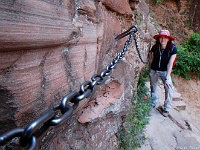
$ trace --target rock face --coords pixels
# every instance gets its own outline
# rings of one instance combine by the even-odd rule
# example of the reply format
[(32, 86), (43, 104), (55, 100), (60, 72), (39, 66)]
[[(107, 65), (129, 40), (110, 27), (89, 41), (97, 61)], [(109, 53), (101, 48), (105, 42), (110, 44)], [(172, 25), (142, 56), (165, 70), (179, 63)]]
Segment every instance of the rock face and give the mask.
[[(200, 33), (199, 27), (200, 27), (199, 17), (200, 11), (198, 8), (200, 7), (199, 1), (191, 0), (193, 1), (181, 0), (174, 0), (164, 1), (162, 2), (164, 3), (155, 5), (155, 2), (151, 0), (147, 0), (147, 1), (150, 11), (149, 17), (151, 21), (151, 24), (153, 24), (153, 28), (148, 32), (151, 32), (151, 35), (155, 35), (160, 29), (168, 29), (172, 35), (175, 39), (175, 44), (179, 44), (183, 42), (188, 38), (189, 38), (190, 34), (194, 32)], [(138, 18), (141, 18), (140, 14), (139, 16), (138, 14)], [(143, 12), (146, 10), (142, 10)], [(142, 0), (141, 3), (139, 4), (142, 4)]]
[[(138, 3), (138, 1), (130, 1), (131, 7), (128, 0), (95, 0), (74, 1), (68, 0), (38, 0), (34, 1), (8, 0), (0, 0), (0, 64), (0, 122), (1, 126), (0, 133), (1, 134), (8, 130), (18, 127), (24, 128), (48, 108), (60, 103), (63, 97), (70, 92), (74, 90), (79, 90), (80, 85), (85, 81), (89, 80), (95, 74), (100, 72), (113, 59), (115, 55), (122, 47), (127, 38), (120, 40), (117, 47), (114, 47), (114, 36), (126, 30), (135, 23), (132, 14), (132, 10)], [(118, 149), (118, 144), (117, 133), (120, 126), (123, 122), (123, 118), (129, 111), (133, 90), (136, 86), (137, 77), (142, 66), (136, 52), (134, 42), (133, 47), (129, 47), (129, 49), (122, 61), (108, 78), (105, 84), (96, 88), (96, 93), (91, 97), (82, 101), (72, 117), (65, 123), (61, 126), (52, 128), (44, 134), (38, 139), (39, 146), (38, 149), (105, 149)], [(147, 46), (148, 42), (144, 42), (142, 46)], [(11, 146), (11, 150), (16, 148)]]
[(190, 18), (191, 24), (193, 27), (195, 32), (198, 32), (200, 35), (200, 14), (199, 16), (200, 12), (200, 8), (199, 10), (200, 6), (200, 1), (197, 1), (193, 0), (189, 3), (191, 3), (190, 6)]

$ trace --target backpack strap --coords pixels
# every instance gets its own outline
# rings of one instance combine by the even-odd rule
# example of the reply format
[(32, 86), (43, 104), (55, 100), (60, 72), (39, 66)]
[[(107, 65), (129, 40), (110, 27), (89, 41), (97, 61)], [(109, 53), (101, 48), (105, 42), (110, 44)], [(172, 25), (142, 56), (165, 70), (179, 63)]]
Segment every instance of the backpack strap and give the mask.
[[(173, 46), (170, 52), (171, 53), (170, 56), (171, 58), (173, 50), (175, 46), (175, 44), (173, 44)], [(173, 68), (176, 64), (177, 57), (176, 55), (174, 62), (173, 63)]]
[(171, 51), (171, 56), (173, 51), (173, 50), (175, 46), (175, 44), (173, 44)]
[(172, 47), (172, 48), (169, 52), (168, 57), (170, 58), (172, 55), (175, 45), (174, 43)]

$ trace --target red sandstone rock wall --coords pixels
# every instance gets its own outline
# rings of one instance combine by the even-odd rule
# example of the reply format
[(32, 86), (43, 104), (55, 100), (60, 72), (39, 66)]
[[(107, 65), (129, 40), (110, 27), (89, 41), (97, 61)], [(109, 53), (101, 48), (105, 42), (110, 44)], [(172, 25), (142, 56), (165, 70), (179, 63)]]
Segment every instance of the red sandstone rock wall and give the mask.
[[(147, 0), (146, 3), (148, 3), (148, 6), (150, 10), (149, 17), (151, 21), (147, 24), (153, 24), (153, 28), (150, 29), (152, 30), (147, 30), (150, 32), (151, 36), (155, 35), (160, 29), (168, 29), (172, 35), (173, 36), (175, 37), (175, 43), (177, 44), (182, 43), (187, 39), (188, 39), (191, 33), (196, 32), (200, 33), (200, 28), (199, 30), (200, 25), (200, 21), (199, 17), (200, 11), (199, 6), (200, 8), (200, 1), (194, 0), (189, 1), (187, 0), (175, 0), (163, 1), (163, 3), (155, 6), (155, 2), (151, 0)], [(137, 16), (140, 20), (141, 16), (138, 15)], [(143, 13), (146, 10), (142, 10)], [(141, 6), (142, 2), (142, 0), (140, 4)]]
[(200, 1), (195, 0), (191, 0), (193, 1), (190, 1), (190, 11), (189, 15), (190, 13), (189, 17), (190, 15), (189, 19), (190, 17), (190, 22), (192, 26), (194, 31), (200, 34), (200, 8), (199, 10), (200, 6)]
[[(0, 7), (0, 85), (0, 125), (1, 123), (0, 134), (13, 128), (20, 127), (24, 128), (29, 123), (38, 117), (45, 110), (55, 104), (59, 104), (64, 96), (73, 90), (79, 90), (79, 86), (86, 80), (90, 80), (91, 76), (102, 70), (122, 47), (127, 38), (119, 41), (118, 51), (114, 47), (114, 35), (124, 31), (134, 24), (134, 20), (132, 17), (132, 11), (127, 0), (87, 0), (81, 1), (77, 0), (73, 1), (69, 0), (31, 0), (27, 1), (21, 0), (0, 0)], [(97, 87), (95, 95), (90, 99), (84, 99), (78, 109), (68, 122), (61, 126), (51, 129), (39, 139), (39, 149), (85, 149), (89, 150), (98, 149), (118, 149), (118, 140), (116, 135), (125, 115), (128, 113), (133, 91), (136, 85), (134, 79), (136, 79), (142, 66), (139, 59), (134, 46), (130, 47), (123, 60), (117, 67), (104, 85)], [(130, 1), (132, 8), (136, 6), (135, 1)]]

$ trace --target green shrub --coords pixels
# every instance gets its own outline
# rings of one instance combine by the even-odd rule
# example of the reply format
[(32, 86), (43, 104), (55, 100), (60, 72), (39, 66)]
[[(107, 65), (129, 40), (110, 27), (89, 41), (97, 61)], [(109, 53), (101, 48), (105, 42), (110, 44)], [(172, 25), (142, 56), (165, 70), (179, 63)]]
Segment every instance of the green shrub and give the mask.
[(177, 63), (173, 70), (173, 72), (174, 74), (182, 76), (184, 78), (189, 79), (187, 80), (191, 79), (191, 74), (195, 75), (198, 78), (200, 78), (200, 36), (198, 33), (195, 33), (191, 34), (189, 41), (188, 39), (185, 43), (184, 43), (178, 46), (177, 45), (178, 51), (178, 56)]
[(181, 44), (184, 49), (186, 50), (192, 55), (196, 56), (200, 58), (200, 35), (197, 33), (193, 33), (190, 35), (190, 39), (185, 42), (186, 43)]
[(191, 72), (195, 72), (194, 73), (198, 78), (198, 73), (200, 69), (200, 64), (199, 66), (200, 61), (199, 58), (189, 54), (188, 52), (182, 49), (177, 50), (179, 51), (178, 54), (178, 58), (176, 66), (173, 71), (174, 74), (182, 76), (184, 78), (189, 79), (187, 80), (191, 79)]
[(163, 0), (154, 0), (155, 4), (157, 4), (158, 5), (163, 3)]

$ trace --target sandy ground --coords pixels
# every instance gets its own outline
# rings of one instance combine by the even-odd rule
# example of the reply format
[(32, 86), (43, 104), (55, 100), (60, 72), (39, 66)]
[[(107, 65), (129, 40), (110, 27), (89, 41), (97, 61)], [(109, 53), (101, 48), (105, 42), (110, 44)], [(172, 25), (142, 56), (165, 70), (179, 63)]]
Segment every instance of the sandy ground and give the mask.
[[(136, 150), (200, 150), (200, 81), (191, 80), (189, 81), (183, 79), (179, 77), (173, 77), (174, 83), (176, 88), (174, 94), (173, 107), (170, 111), (169, 117), (165, 117), (161, 115), (158, 108), (163, 106), (164, 100), (164, 91), (163, 86), (160, 81), (159, 89), (159, 96), (160, 100), (156, 108), (152, 108), (150, 115), (150, 123), (146, 126), (145, 130), (146, 142), (142, 147)], [(150, 83), (147, 83), (148, 88)]]

